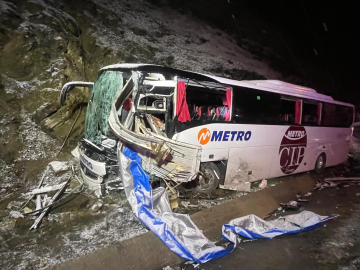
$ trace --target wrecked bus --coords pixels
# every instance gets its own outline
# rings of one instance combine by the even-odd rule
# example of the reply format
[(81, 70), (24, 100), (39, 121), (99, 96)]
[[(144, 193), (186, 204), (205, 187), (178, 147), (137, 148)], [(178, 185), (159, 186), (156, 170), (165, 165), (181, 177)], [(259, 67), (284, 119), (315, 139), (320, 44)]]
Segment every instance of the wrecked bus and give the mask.
[(312, 170), (321, 171), (326, 167), (340, 164), (347, 159), (354, 112), (353, 105), (337, 101), (312, 89), (274, 80), (239, 81), (149, 64), (117, 64), (102, 68), (94, 83), (78, 82), (66, 83), (61, 92), (61, 103), (65, 103), (67, 93), (76, 86), (93, 88), (87, 109), (84, 138), (79, 144), (80, 163), (82, 175), (89, 187), (95, 191), (97, 195), (104, 195), (112, 189), (122, 188), (122, 182), (119, 173), (119, 153), (125, 145), (138, 153), (142, 159), (142, 167), (149, 174), (152, 185), (163, 185), (172, 190), (192, 188), (199, 192), (208, 193), (217, 188), (248, 191), (252, 181)]

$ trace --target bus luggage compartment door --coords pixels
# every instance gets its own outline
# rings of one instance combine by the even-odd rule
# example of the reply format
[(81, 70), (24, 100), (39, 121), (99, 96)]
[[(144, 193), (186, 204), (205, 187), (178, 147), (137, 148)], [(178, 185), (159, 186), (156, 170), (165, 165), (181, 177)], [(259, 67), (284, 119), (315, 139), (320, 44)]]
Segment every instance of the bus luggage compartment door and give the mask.
[(269, 177), (274, 154), (275, 151), (274, 146), (258, 146), (260, 147), (236, 148), (231, 148), (229, 152), (229, 159), (228, 159), (226, 175), (224, 185), (221, 185), (220, 188), (236, 190), (241, 191), (250, 191), (250, 182), (258, 180)]

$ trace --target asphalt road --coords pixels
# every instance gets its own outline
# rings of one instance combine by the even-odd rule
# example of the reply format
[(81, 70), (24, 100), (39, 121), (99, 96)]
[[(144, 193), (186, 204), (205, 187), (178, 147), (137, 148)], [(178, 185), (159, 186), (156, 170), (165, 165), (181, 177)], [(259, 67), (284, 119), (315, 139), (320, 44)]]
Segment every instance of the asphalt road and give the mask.
[[(341, 269), (345, 270), (360, 269), (360, 185), (352, 185), (347, 187), (335, 188), (330, 188), (323, 190), (314, 192), (310, 198), (310, 202), (304, 203), (300, 210), (309, 210), (321, 215), (325, 215), (338, 214), (338, 217), (329, 221), (324, 225), (313, 230), (296, 234), (280, 236), (272, 239), (261, 239), (254, 241), (242, 243), (230, 254), (222, 258), (203, 264), (198, 268), (203, 270), (218, 269), (272, 269), (276, 270), (287, 269)], [(282, 214), (290, 214), (297, 213), (298, 211), (289, 210)]]

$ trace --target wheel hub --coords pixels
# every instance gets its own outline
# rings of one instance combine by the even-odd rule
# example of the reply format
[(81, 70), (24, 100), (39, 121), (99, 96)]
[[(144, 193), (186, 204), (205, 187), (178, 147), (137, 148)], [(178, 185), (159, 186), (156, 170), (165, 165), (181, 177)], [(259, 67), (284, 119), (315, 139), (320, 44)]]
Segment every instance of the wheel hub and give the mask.
[(323, 166), (324, 162), (323, 157), (321, 156), (319, 156), (318, 163), (318, 168), (321, 168)]
[(201, 185), (201, 189), (207, 189), (212, 186), (213, 180), (214, 182), (213, 176), (210, 172), (209, 169), (205, 169), (205, 170), (202, 177), (200, 177), (199, 182), (200, 187)]

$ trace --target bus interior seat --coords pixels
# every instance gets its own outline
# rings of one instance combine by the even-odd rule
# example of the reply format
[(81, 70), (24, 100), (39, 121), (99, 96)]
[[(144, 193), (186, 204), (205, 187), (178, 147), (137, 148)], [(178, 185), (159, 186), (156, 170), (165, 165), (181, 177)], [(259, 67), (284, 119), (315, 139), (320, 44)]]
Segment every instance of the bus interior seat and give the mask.
[(283, 114), (285, 115), (281, 117), (282, 124), (283, 123), (294, 123), (295, 121), (294, 115), (292, 114)]
[(221, 121), (225, 120), (226, 113), (228, 109), (228, 106), (197, 106), (194, 104), (190, 105), (189, 104), (189, 109), (190, 115), (192, 120), (205, 120), (214, 121), (221, 120)]
[(216, 112), (214, 111), (216, 111), (216, 107), (212, 107), (210, 110), (209, 120), (214, 121), (214, 120), (216, 116)]
[(193, 120), (200, 120), (202, 111), (202, 107), (200, 106), (196, 106), (196, 110), (194, 114)]
[(213, 118), (213, 116), (215, 112), (215, 108), (213, 106), (209, 106), (207, 110), (207, 120), (212, 120)]
[(318, 119), (317, 115), (311, 114), (307, 114), (309, 115), (304, 115), (303, 120), (303, 124), (310, 125), (318, 125)]
[(202, 120), (206, 120), (208, 117), (208, 106), (201, 106), (199, 110), (199, 113), (198, 113), (200, 117), (199, 119)]
[(218, 113), (216, 113), (218, 117), (217, 116), (217, 120), (221, 120), (221, 121), (225, 120), (226, 110), (228, 108), (225, 104), (225, 106), (219, 106), (216, 111)]
[(194, 103), (192, 106), (192, 110), (190, 110), (191, 114), (191, 118), (192, 120), (196, 118), (198, 115), (198, 105), (197, 107)]

